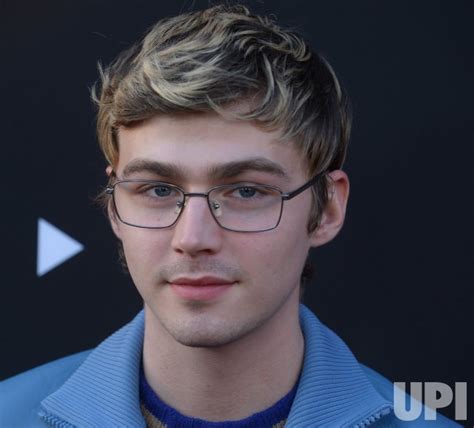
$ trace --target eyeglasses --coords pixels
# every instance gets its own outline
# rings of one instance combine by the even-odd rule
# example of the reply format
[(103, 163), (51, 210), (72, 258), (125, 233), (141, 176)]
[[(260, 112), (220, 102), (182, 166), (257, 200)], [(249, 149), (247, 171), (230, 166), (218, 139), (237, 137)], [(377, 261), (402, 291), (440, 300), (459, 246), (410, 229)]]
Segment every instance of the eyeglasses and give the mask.
[(212, 215), (219, 226), (229, 231), (242, 232), (262, 232), (274, 229), (278, 226), (282, 216), (284, 201), (290, 200), (315, 184), (327, 172), (322, 172), (312, 178), (300, 187), (288, 193), (284, 193), (278, 188), (270, 185), (240, 184), (219, 185), (211, 188), (206, 193), (189, 193), (177, 186), (162, 181), (136, 179), (120, 180), (105, 189), (106, 193), (112, 195), (114, 208), (118, 218), (123, 223), (135, 227), (153, 229), (162, 229), (172, 227), (178, 220), (186, 204), (186, 198), (193, 197), (202, 197), (206, 198)]

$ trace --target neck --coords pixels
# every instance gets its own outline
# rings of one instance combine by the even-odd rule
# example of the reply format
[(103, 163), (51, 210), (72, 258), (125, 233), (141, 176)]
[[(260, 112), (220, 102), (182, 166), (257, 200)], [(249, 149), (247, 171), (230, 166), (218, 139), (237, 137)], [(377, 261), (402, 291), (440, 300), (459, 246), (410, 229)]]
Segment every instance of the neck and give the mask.
[(299, 322), (297, 292), (295, 298), (290, 299), (268, 320), (261, 326), (246, 336), (225, 346), (209, 348), (198, 348), (185, 346), (175, 341), (163, 328), (148, 306), (145, 305), (145, 332), (143, 356), (143, 365), (146, 378), (151, 387), (163, 401), (183, 414), (210, 421), (239, 420), (266, 409), (274, 404), (292, 389), (298, 379), (303, 360), (304, 342)]

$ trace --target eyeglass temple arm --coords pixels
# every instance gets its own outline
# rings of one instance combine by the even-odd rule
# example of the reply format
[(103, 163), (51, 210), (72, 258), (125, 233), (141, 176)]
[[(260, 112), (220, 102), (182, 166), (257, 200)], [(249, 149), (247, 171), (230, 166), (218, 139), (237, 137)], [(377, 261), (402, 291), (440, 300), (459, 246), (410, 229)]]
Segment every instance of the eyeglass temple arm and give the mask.
[(299, 188), (289, 193), (283, 194), (282, 193), (282, 197), (284, 200), (288, 200), (293, 198), (307, 189), (311, 186), (315, 184), (321, 177), (325, 175), (327, 171), (323, 171), (315, 176), (305, 184)]

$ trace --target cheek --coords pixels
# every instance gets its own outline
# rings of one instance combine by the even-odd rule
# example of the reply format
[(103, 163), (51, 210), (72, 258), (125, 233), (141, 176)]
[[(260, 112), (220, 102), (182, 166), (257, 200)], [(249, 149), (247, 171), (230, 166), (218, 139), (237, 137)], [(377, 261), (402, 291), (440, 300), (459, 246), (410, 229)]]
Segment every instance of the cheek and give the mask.
[(280, 233), (274, 237), (274, 241), (269, 249), (269, 254), (273, 254), (270, 258), (277, 281), (282, 281), (291, 282), (298, 281), (310, 248), (310, 243), (306, 228), (307, 223), (307, 218), (304, 214), (305, 210), (301, 210), (291, 218), (287, 216), (285, 223), (282, 218)]
[(302, 234), (298, 235), (295, 230), (290, 234), (286, 228), (269, 232), (268, 236), (260, 240), (263, 236), (250, 241), (247, 246), (241, 248), (239, 252), (242, 257), (240, 261), (243, 267), (251, 273), (253, 282), (261, 284), (263, 288), (270, 287), (278, 287), (283, 288), (294, 287), (295, 281), (299, 282), (301, 272), (303, 268), (309, 248), (306, 235)]
[(135, 228), (134, 230), (125, 230), (123, 228), (121, 233), (125, 256), (130, 273), (135, 283), (141, 285), (146, 284), (149, 279), (154, 267), (156, 268), (158, 261), (162, 259), (164, 254), (163, 252), (166, 247), (170, 248), (165, 239), (158, 239), (155, 235), (155, 231)]

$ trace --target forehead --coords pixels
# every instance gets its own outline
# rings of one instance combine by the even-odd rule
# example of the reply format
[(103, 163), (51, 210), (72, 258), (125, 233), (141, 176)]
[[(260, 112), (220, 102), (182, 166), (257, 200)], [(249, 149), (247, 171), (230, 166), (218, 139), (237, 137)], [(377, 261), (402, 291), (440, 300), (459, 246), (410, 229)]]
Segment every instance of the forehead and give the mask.
[(305, 164), (299, 152), (292, 143), (281, 142), (277, 131), (267, 132), (251, 122), (225, 118), (214, 113), (202, 113), (182, 115), (158, 115), (130, 128), (120, 128), (119, 133), (119, 160), (116, 168), (118, 175), (139, 172), (140, 168), (144, 170), (154, 162), (169, 166), (168, 172), (179, 172), (181, 176), (194, 181), (217, 179), (243, 168), (247, 171), (255, 170), (258, 174), (269, 174), (279, 178), (280, 182), (289, 182), (304, 177)]

